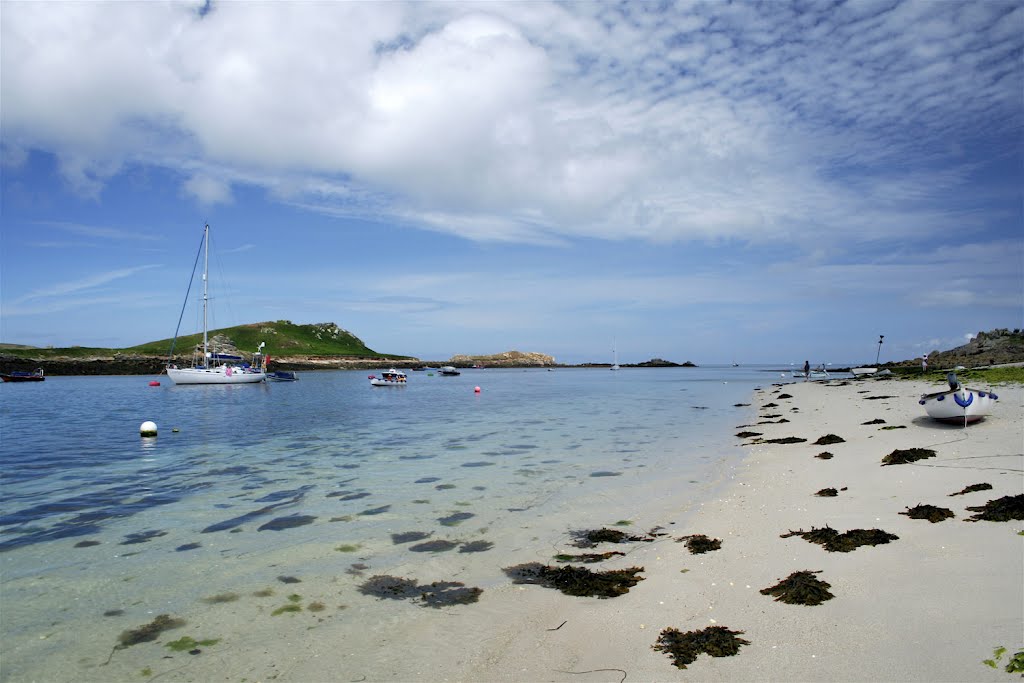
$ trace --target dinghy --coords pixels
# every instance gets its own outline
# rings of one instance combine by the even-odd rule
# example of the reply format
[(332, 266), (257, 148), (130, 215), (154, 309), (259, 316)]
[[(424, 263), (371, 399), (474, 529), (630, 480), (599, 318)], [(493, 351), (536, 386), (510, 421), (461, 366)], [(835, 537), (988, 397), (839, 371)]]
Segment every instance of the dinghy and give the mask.
[(966, 425), (980, 420), (987, 416), (998, 399), (997, 395), (990, 391), (983, 391), (962, 386), (954, 373), (950, 372), (946, 377), (951, 389), (920, 396), (919, 404), (923, 406), (930, 417), (940, 421)]

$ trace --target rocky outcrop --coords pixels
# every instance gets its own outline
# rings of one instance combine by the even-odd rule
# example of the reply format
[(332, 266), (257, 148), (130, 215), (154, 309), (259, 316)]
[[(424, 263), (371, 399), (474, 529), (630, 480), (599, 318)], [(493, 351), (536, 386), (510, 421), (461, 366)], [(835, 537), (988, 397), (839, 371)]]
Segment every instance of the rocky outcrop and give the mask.
[(455, 355), (449, 359), (448, 364), (458, 367), (467, 367), (475, 365), (481, 365), (487, 367), (543, 367), (557, 365), (554, 357), (544, 354), (532, 352), (522, 352), (513, 350), (498, 354), (477, 356), (465, 355)]
[[(966, 344), (946, 351), (934, 350), (928, 354), (928, 363), (931, 368), (951, 368), (961, 365), (965, 367), (975, 367), (1011, 363), (1024, 362), (1024, 330), (1003, 328), (979, 333)], [(922, 359), (918, 358), (900, 362), (892, 365), (919, 365)]]

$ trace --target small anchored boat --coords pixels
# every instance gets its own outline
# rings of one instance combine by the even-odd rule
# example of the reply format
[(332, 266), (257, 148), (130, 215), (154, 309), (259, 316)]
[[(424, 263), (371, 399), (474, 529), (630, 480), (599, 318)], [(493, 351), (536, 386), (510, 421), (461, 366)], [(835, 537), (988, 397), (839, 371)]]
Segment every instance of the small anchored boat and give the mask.
[(292, 371), (276, 371), (267, 373), (267, 379), (271, 381), (297, 381), (298, 379), (296, 372)]
[(373, 375), (369, 376), (371, 386), (405, 386), (407, 382), (407, 377), (405, 373), (399, 370), (393, 368), (382, 372), (379, 378)]
[(919, 401), (931, 418), (945, 422), (966, 425), (980, 420), (987, 416), (998, 399), (997, 395), (990, 391), (983, 391), (962, 386), (954, 373), (950, 372), (946, 377), (951, 389), (922, 395)]
[(452, 376), (456, 376), (462, 373), (453, 366), (444, 366), (440, 368), (439, 372), (441, 375)]
[(37, 368), (34, 372), (20, 371), (13, 371), (9, 373), (4, 373), (0, 374), (0, 378), (4, 382), (37, 382), (46, 380), (42, 368)]

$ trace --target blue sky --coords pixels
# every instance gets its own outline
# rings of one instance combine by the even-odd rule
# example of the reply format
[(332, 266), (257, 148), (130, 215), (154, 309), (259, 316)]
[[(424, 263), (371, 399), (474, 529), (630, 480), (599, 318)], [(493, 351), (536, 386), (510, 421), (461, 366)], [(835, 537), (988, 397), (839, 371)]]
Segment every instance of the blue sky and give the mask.
[(894, 2), (835, 3), (246, 2), (3, 2), (0, 26), (0, 124), (2, 191), (0, 250), (0, 342), (40, 345), (126, 346), (172, 336), (205, 222), (213, 229), (211, 283), (216, 327), (283, 318), (299, 323), (334, 321), (379, 351), (442, 361), (454, 354), (538, 350), (566, 363), (609, 362), (614, 339), (622, 362), (666, 359), (710, 363), (873, 362), (883, 333), (882, 360), (897, 360), (959, 345), (980, 329), (1024, 327), (1024, 2)]

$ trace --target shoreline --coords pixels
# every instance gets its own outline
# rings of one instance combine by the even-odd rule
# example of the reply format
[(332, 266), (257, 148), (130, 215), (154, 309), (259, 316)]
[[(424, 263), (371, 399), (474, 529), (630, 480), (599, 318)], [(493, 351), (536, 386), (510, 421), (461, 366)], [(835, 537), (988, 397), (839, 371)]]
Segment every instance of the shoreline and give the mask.
[[(808, 441), (792, 445), (743, 443), (751, 452), (734, 466), (727, 486), (688, 515), (680, 505), (681, 527), (672, 527), (672, 537), (699, 533), (723, 540), (720, 551), (691, 556), (683, 544), (661, 543), (638, 549), (610, 567), (644, 565), (646, 579), (623, 596), (610, 600), (570, 598), (536, 586), (524, 587), (556, 604), (516, 628), (517, 634), (477, 666), (452, 672), (454, 680), (579, 680), (618, 681), (625, 676), (634, 680), (923, 681), (1008, 680), (1002, 666), (1021, 646), (1024, 562), (1020, 521), (966, 523), (967, 507), (1021, 492), (1024, 432), (1020, 418), (1024, 386), (1002, 387), (995, 415), (965, 430), (936, 423), (925, 417), (915, 398), (934, 387), (931, 383), (866, 380), (839, 385), (810, 382), (775, 386), (755, 392), (755, 410), (764, 415), (764, 404), (775, 403), (791, 422), (753, 427), (768, 439), (795, 435)], [(748, 642), (734, 657), (711, 658), (704, 653), (684, 671), (675, 668), (667, 655), (651, 650), (661, 630), (670, 626), (684, 632), (716, 625), (739, 631)], [(880, 528), (900, 538), (884, 545), (862, 546), (849, 553), (829, 552), (798, 537), (780, 538), (790, 531), (828, 525), (839, 531)], [(830, 584), (835, 598), (817, 606), (787, 605), (759, 593), (795, 571), (821, 571), (816, 577)], [(931, 447), (938, 456), (918, 463), (882, 467), (880, 460), (892, 450)], [(898, 514), (922, 502), (948, 508), (957, 516), (936, 524)], [(996, 670), (982, 664), (1001, 645), (1009, 650)], [(983, 481), (994, 489), (950, 497), (966, 486)], [(846, 442), (827, 446), (812, 445), (817, 438), (833, 432)], [(815, 497), (816, 490), (847, 487), (835, 497)], [(815, 459), (823, 450), (835, 454), (831, 460)], [(885, 419), (886, 425), (863, 425), (872, 419)]]

